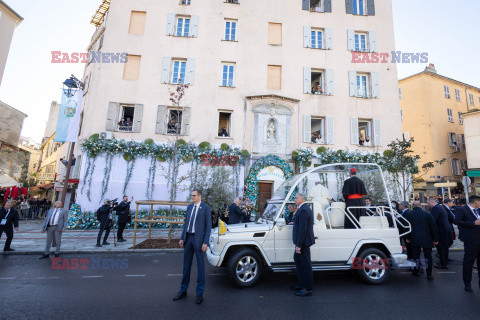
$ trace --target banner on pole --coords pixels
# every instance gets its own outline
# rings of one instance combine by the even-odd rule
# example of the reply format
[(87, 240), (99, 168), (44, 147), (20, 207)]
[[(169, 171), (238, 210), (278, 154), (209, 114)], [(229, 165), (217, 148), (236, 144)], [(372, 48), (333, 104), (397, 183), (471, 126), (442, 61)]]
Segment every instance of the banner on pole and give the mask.
[(54, 141), (59, 142), (77, 142), (79, 130), (81, 109), (82, 109), (83, 94), (83, 90), (76, 90), (73, 95), (69, 94), (66, 90), (62, 90), (62, 98), (59, 113)]

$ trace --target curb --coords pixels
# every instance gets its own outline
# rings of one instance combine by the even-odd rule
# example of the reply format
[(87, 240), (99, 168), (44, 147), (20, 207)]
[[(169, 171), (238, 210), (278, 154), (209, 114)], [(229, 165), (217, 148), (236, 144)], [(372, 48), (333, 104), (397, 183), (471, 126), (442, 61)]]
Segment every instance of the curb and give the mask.
[[(61, 254), (102, 254), (109, 253), (113, 254), (122, 253), (179, 253), (183, 252), (183, 249), (131, 249), (127, 250), (110, 250), (106, 251), (86, 250), (71, 250), (61, 251)], [(38, 251), (23, 251), (7, 252), (3, 252), (3, 255), (40, 255), (44, 253), (43, 249)], [(52, 251), (51, 255), (55, 254)]]

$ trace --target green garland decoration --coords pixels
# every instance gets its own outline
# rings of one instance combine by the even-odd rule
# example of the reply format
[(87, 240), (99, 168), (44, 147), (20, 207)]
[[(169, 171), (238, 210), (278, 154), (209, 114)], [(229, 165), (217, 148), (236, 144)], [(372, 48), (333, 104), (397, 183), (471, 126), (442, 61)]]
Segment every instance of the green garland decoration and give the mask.
[(282, 170), (284, 174), (286, 179), (288, 179), (293, 176), (293, 172), (288, 163), (283, 160), (277, 156), (273, 155), (269, 155), (256, 161), (250, 170), (247, 179), (245, 187), (245, 197), (250, 198), (255, 205), (255, 210), (257, 210), (258, 190), (258, 180), (257, 176), (260, 171), (265, 168), (271, 166), (277, 167)]
[(110, 179), (112, 167), (112, 163), (113, 161), (114, 155), (108, 152), (105, 159), (105, 163), (104, 174), (102, 182), (102, 191), (100, 199), (101, 203), (107, 191)]

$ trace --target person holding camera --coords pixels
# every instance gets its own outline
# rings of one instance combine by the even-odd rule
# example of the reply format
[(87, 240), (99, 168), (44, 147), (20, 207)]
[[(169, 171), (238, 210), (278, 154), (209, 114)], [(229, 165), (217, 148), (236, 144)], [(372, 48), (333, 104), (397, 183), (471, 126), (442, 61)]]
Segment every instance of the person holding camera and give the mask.
[(128, 200), (128, 196), (124, 196), (122, 201), (115, 209), (117, 213), (118, 217), (118, 227), (117, 236), (118, 242), (123, 242), (127, 241), (123, 238), (123, 232), (125, 228), (127, 223), (131, 222), (130, 209), (130, 205), (132, 201), (134, 200), (133, 195), (130, 202)]
[[(107, 245), (111, 244), (106, 241), (109, 235), (112, 224), (113, 217), (112, 214), (112, 201), (106, 199), (104, 203), (97, 211), (97, 219), (100, 223), (100, 229), (97, 238), (97, 242), (96, 247), (102, 247), (102, 245)], [(102, 244), (100, 243), (104, 229), (106, 232)]]

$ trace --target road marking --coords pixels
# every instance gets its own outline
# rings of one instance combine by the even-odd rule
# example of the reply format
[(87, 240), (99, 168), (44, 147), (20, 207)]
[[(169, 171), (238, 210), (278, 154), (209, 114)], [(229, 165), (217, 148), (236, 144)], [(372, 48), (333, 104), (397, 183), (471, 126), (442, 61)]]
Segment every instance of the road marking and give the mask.
[(183, 274), (167, 274), (168, 277), (170, 277), (173, 276), (171, 277), (178, 276), (183, 276)]
[(60, 277), (36, 277), (36, 279), (57, 279)]
[(145, 277), (145, 275), (125, 275), (125, 277)]
[(14, 277), (3, 277), (5, 278), (0, 278), (0, 280), (11, 280), (16, 278)]
[(438, 272), (436, 273), (443, 274), (453, 274), (457, 272), (449, 271), (447, 272)]
[(158, 260), (153, 260), (154, 263), (158, 263), (160, 261)]
[(227, 274), (225, 273), (214, 273), (210, 274), (207, 275), (211, 276), (224, 276)]
[(93, 276), (82, 276), (82, 278), (103, 278), (103, 275), (95, 275)]

